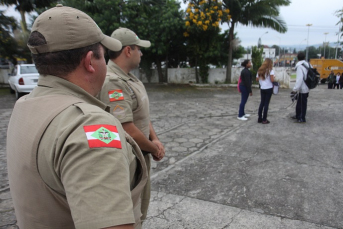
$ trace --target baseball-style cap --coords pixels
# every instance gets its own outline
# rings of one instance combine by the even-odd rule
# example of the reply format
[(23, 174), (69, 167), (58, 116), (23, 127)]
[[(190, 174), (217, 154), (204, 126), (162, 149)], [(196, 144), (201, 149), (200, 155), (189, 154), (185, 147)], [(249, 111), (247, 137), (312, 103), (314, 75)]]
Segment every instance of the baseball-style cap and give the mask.
[(45, 37), (47, 44), (36, 46), (27, 45), (33, 54), (53, 52), (80, 48), (92, 45), (100, 42), (103, 45), (107, 48), (113, 51), (119, 51), (122, 47), (121, 43), (116, 39), (110, 37), (103, 34), (101, 30), (90, 16), (79, 10), (59, 4), (57, 6), (46, 11), (39, 15), (32, 26), (31, 32), (37, 31)]
[(138, 46), (147, 48), (151, 46), (151, 45), (150, 41), (144, 40), (140, 40), (138, 36), (131, 30), (126, 28), (118, 28), (112, 33), (111, 37), (117, 39), (121, 42), (123, 46), (136, 45)]

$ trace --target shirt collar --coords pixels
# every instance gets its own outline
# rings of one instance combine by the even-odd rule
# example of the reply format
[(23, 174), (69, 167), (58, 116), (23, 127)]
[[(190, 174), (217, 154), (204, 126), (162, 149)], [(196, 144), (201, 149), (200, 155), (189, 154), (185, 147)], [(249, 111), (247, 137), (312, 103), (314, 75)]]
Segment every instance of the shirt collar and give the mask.
[(130, 80), (138, 82), (138, 80), (134, 75), (129, 72), (128, 74), (123, 71), (119, 66), (110, 59), (108, 62), (107, 67), (107, 68), (111, 69), (111, 71), (116, 73), (121, 76), (124, 80)]
[(76, 85), (65, 79), (58, 77), (50, 75), (40, 75), (39, 78), (38, 83), (38, 87), (41, 87), (50, 88), (50, 90), (45, 91), (46, 93), (53, 94), (59, 94), (70, 95), (76, 97), (77, 97), (83, 100), (87, 103), (97, 106), (104, 110), (109, 111), (109, 107), (95, 97), (90, 94), (80, 87)]

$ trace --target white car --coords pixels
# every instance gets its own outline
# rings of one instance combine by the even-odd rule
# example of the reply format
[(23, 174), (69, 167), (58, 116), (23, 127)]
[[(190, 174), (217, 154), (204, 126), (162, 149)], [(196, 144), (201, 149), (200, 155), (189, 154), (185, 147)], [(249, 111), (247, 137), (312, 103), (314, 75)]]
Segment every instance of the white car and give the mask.
[(34, 64), (21, 64), (15, 66), (9, 76), (8, 82), (9, 82), (11, 93), (15, 93), (17, 99), (21, 97), (23, 95), (31, 92), (37, 85), (39, 74)]

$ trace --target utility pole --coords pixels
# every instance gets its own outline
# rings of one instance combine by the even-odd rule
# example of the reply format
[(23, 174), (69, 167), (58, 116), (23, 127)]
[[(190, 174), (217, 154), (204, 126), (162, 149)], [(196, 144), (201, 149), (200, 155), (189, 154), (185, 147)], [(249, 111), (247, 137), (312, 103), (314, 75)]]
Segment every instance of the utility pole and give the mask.
[(324, 35), (325, 35), (324, 48), (324, 59), (326, 59), (325, 53), (326, 54), (325, 52), (326, 46), (326, 37), (328, 33), (329, 32), (325, 32)]
[(307, 27), (308, 25), (308, 32), (307, 41), (306, 54), (306, 61), (308, 61), (308, 50), (309, 36), (309, 29), (311, 25), (312, 27), (312, 24), (306, 24)]

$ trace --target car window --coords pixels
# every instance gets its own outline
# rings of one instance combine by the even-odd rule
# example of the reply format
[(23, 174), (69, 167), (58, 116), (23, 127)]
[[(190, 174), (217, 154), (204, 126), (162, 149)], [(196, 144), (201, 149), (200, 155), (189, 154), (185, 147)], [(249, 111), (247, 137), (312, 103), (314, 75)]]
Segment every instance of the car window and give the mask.
[(35, 66), (20, 66), (20, 70), (21, 74), (25, 74), (38, 73), (38, 71)]

